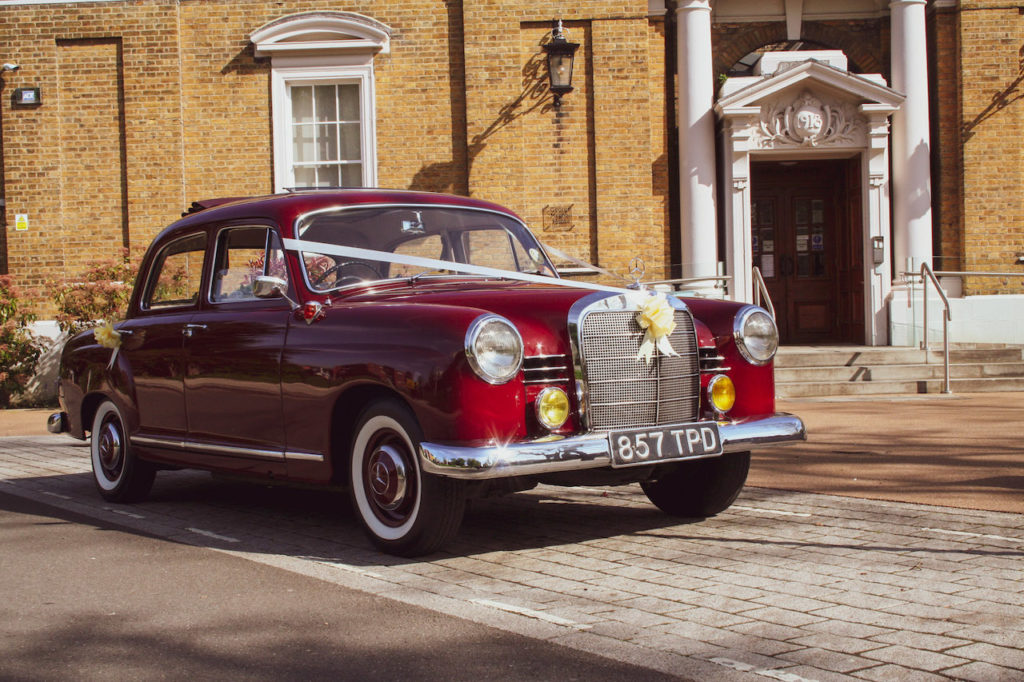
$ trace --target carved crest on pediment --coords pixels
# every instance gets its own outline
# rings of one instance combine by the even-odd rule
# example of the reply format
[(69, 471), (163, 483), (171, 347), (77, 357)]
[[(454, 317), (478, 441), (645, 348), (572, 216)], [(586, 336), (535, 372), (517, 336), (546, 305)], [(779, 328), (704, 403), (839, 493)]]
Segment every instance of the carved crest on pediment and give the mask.
[(759, 126), (754, 133), (759, 148), (768, 149), (791, 146), (816, 147), (843, 146), (863, 146), (866, 142), (866, 123), (852, 104), (839, 102), (805, 91), (794, 100), (782, 99), (762, 106)]

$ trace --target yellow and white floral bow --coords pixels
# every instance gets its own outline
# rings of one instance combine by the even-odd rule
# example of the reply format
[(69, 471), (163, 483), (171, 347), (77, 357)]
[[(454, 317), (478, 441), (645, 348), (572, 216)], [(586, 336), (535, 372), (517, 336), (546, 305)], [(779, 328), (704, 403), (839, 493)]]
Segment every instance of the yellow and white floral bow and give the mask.
[(636, 321), (645, 332), (636, 360), (643, 360), (650, 365), (655, 349), (666, 356), (678, 356), (670, 344), (669, 337), (675, 329), (674, 310), (663, 293), (655, 293), (640, 303), (640, 310), (636, 317)]
[(121, 334), (115, 330), (112, 322), (107, 322), (93, 330), (95, 340), (99, 345), (113, 350), (107, 369), (112, 369), (121, 345)]

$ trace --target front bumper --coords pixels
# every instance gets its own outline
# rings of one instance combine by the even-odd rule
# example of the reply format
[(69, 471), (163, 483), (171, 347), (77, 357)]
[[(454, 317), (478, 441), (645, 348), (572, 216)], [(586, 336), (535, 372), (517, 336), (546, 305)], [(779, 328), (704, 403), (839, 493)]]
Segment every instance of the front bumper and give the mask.
[[(522, 443), (474, 447), (438, 444), (425, 442), (420, 444), (421, 463), (424, 472), (453, 478), (477, 480), (579, 470), (611, 466), (611, 455), (606, 433), (594, 433), (585, 435), (562, 438), (555, 437)], [(724, 452), (744, 451), (763, 445), (806, 440), (804, 423), (797, 417), (784, 412), (770, 416), (743, 422), (723, 422), (718, 424)]]

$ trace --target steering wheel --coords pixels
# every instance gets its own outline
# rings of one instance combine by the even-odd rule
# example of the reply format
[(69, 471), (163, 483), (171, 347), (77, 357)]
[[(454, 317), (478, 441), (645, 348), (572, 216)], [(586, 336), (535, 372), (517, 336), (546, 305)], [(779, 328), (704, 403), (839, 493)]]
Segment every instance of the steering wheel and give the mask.
[(317, 287), (328, 278), (332, 274), (339, 273), (346, 268), (361, 269), (366, 272), (371, 273), (369, 277), (351, 274), (336, 278), (336, 284), (341, 285), (342, 280), (353, 280), (345, 283), (350, 284), (369, 279), (382, 279), (380, 273), (372, 266), (363, 261), (353, 260), (355, 261), (346, 261), (333, 265), (320, 275), (313, 282), (313, 286)]

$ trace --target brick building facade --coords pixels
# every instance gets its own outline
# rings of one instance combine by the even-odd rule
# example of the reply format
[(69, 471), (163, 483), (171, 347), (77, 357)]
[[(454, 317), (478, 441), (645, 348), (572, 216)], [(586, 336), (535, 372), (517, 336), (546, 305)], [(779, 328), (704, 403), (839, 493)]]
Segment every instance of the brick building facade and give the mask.
[[(927, 261), (937, 270), (1015, 271), (1024, 248), (1020, 171), (1024, 16), (1001, 3), (970, 0), (771, 0), (599, 0), (532, 4), (509, 0), (366, 0), (339, 3), (310, 0), (114, 0), (46, 2), (0, 1), (0, 61), (21, 67), (0, 74), (0, 194), (3, 198), (0, 267), (26, 288), (41, 289), (48, 279), (74, 279), (89, 262), (142, 246), (197, 198), (267, 194), (314, 179), (467, 194), (504, 203), (521, 215), (547, 244), (621, 273), (634, 255), (644, 258), (651, 276), (729, 275), (731, 297), (750, 298), (750, 265), (760, 265), (783, 317), (792, 318), (791, 341), (913, 343), (915, 321), (902, 312), (919, 289), (905, 284), (900, 271)], [(846, 112), (847, 137), (830, 128), (809, 137), (762, 136), (774, 108), (806, 96), (811, 118)], [(552, 18), (561, 18), (570, 41), (579, 43), (572, 91), (554, 108), (542, 45), (551, 40)], [(969, 277), (945, 280), (967, 320), (984, 294), (999, 293), (1000, 308), (1018, 300), (1022, 279)], [(357, 92), (349, 119), (339, 114), (330, 131), (301, 127), (301, 97), (321, 97), (329, 85), (340, 108)], [(342, 136), (340, 161), (304, 165), (305, 134)], [(928, 69), (924, 96), (894, 83), (915, 64)], [(827, 279), (830, 299), (799, 300), (799, 279), (806, 266), (816, 292)], [(906, 132), (888, 133), (923, 131), (924, 146), (904, 164), (898, 157)], [(771, 72), (751, 57), (764, 52), (792, 52)], [(805, 177), (832, 178), (820, 194), (799, 195)], [(805, 200), (810, 222), (770, 231), (770, 220), (793, 222)], [(923, 99), (927, 125), (900, 122)], [(16, 104), (14, 93), (38, 87), (40, 102)], [(714, 92), (707, 97), (694, 84), (705, 71), (714, 78)], [(918, 8), (927, 43), (909, 45), (915, 24)], [(709, 52), (695, 51), (694, 30), (708, 33)], [(793, 68), (802, 54), (821, 57), (803, 71)], [(813, 223), (815, 201), (823, 202), (822, 223)], [(701, 127), (688, 123), (696, 100)], [(53, 311), (38, 297), (42, 317)]]

